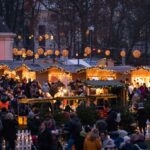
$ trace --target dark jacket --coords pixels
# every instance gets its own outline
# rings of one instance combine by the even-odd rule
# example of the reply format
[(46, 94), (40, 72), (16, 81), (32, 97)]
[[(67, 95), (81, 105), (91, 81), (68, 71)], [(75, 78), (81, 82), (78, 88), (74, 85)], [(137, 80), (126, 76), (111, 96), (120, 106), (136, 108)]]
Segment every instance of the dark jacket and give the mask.
[(18, 123), (15, 119), (11, 120), (5, 119), (3, 122), (3, 135), (5, 139), (6, 137), (6, 140), (16, 140), (17, 136), (16, 135), (18, 128)]
[(39, 150), (51, 150), (52, 148), (51, 149), (52, 145), (52, 135), (50, 131), (51, 130), (45, 129), (44, 131), (39, 133), (38, 138), (38, 142)]

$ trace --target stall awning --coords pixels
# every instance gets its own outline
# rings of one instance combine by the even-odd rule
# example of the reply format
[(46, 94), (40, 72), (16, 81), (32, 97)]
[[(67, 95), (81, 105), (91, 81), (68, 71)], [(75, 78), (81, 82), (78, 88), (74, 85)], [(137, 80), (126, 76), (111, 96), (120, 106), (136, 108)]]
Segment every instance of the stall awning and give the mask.
[(109, 87), (124, 87), (124, 84), (117, 80), (87, 80), (84, 82), (86, 86), (94, 88)]

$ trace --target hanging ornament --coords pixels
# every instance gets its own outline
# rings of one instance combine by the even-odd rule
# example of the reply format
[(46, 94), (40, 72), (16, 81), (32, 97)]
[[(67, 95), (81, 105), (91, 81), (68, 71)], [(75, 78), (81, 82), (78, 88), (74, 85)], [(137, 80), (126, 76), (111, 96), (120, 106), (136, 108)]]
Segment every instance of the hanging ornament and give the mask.
[(64, 49), (62, 52), (62, 56), (67, 57), (69, 54), (68, 50)]
[(98, 49), (97, 52), (99, 54), (103, 51), (100, 49)]
[(124, 50), (123, 49), (120, 53), (121, 58), (122, 57), (125, 57), (126, 55), (126, 51)]
[(43, 39), (43, 37), (41, 36), (40, 37), (39, 35), (38, 40), (40, 43)]
[(84, 51), (87, 55), (91, 54), (91, 48), (90, 47), (86, 47)]
[(36, 52), (40, 55), (41, 55), (45, 52), (44, 51), (42, 48), (38, 48), (38, 52)]
[(13, 54), (16, 55), (17, 55), (18, 49), (17, 48), (13, 48)]
[(33, 56), (33, 51), (29, 50), (27, 50), (26, 55), (29, 56)]
[(133, 57), (135, 58), (139, 58), (141, 55), (141, 51), (139, 50), (134, 50), (132, 53)]
[(110, 54), (110, 50), (106, 50), (105, 53), (106, 56), (109, 56)]
[(47, 52), (44, 52), (44, 56), (47, 56)]
[(35, 59), (38, 59), (39, 58), (39, 54), (37, 53), (34, 55)]
[(46, 35), (44, 36), (47, 41), (49, 39), (49, 35), (48, 34), (44, 34)]
[(52, 55), (53, 54), (53, 50), (52, 51), (51, 49), (46, 51), (47, 53), (47, 55)]
[(55, 50), (55, 55), (58, 56), (59, 56), (60, 52), (59, 50)]

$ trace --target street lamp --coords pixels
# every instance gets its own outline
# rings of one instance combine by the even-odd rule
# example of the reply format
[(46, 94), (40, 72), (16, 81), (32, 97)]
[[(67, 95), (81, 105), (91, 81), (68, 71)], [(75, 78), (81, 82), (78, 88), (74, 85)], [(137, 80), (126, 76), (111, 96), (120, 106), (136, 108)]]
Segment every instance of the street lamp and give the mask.
[(93, 36), (92, 38), (92, 33), (94, 30), (94, 26), (92, 25), (88, 27), (90, 38), (90, 44), (91, 52), (90, 57), (90, 61), (91, 63), (92, 55), (93, 45), (92, 40)]

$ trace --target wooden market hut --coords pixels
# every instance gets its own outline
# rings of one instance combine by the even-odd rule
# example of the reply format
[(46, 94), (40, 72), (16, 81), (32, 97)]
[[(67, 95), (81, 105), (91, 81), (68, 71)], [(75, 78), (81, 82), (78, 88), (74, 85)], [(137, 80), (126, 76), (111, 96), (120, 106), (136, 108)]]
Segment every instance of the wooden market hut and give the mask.
[(4, 75), (5, 74), (9, 74), (9, 72), (11, 72), (10, 68), (8, 68), (10, 67), (4, 64), (0, 64), (0, 76)]
[(146, 67), (142, 66), (141, 67), (137, 67), (133, 69), (130, 70), (131, 80), (131, 81), (133, 84), (133, 85), (138, 87), (139, 86), (143, 84), (144, 82), (149, 88), (150, 86), (150, 67)]
[(62, 68), (57, 66), (51, 66), (49, 67), (44, 69), (38, 72), (37, 73), (37, 80), (41, 83), (49, 81), (50, 82), (57, 82), (59, 80), (65, 84), (71, 80), (72, 80), (71, 74)]
[(128, 80), (130, 82), (131, 81), (131, 77), (130, 70), (133, 69), (134, 69), (134, 67), (129, 65), (119, 65), (121, 66), (116, 66), (106, 67), (107, 70), (113, 70), (116, 74), (116, 80), (122, 81), (125, 82)]
[(125, 88), (124, 89), (125, 85), (123, 83), (117, 80), (87, 80), (83, 83), (85, 83), (87, 90), (87, 95), (91, 95), (92, 97), (92, 95), (97, 97), (97, 100), (101, 101), (114, 99), (121, 102), (118, 103), (125, 104), (127, 99), (126, 94), (127, 94)]
[(89, 68), (82, 69), (78, 72), (81, 74), (82, 73), (83, 75), (83, 73), (87, 76), (83, 79), (85, 79), (94, 80), (92, 79), (99, 80), (115, 80), (116, 78), (116, 72), (112, 71), (114, 70), (110, 70), (103, 68), (95, 67), (91, 67)]
[(24, 78), (33, 80), (36, 79), (36, 71), (31, 69), (30, 67), (25, 64), (23, 64), (19, 66), (14, 69), (15, 73), (16, 71), (16, 76), (20, 79), (24, 79)]

